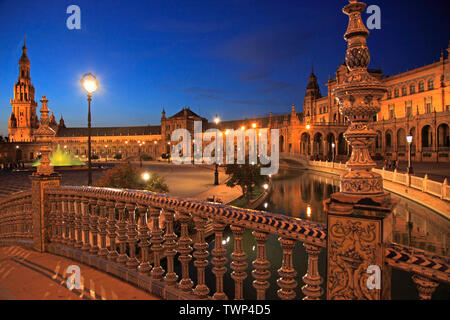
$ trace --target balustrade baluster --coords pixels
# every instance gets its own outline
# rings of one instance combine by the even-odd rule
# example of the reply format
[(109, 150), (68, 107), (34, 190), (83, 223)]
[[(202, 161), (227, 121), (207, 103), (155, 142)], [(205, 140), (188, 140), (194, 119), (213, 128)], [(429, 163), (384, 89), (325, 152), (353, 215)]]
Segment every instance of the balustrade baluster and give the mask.
[(149, 262), (149, 248), (150, 244), (149, 240), (150, 238), (148, 225), (147, 212), (147, 207), (139, 204), (137, 210), (139, 214), (138, 225), (138, 232), (140, 241), (139, 246), (141, 250), (141, 259), (140, 263), (138, 267), (138, 271), (143, 274), (148, 274), (152, 268)]
[(62, 195), (58, 195), (60, 194), (56, 195), (57, 211), (56, 219), (57, 223), (57, 242), (59, 243), (63, 243), (63, 211), (62, 206), (63, 208), (62, 201)]
[(100, 248), (98, 252), (99, 257), (100, 256), (105, 256), (108, 254), (108, 250), (106, 248), (107, 223), (107, 209), (105, 205), (105, 201), (101, 199), (98, 199), (97, 204), (99, 208), (99, 212), (98, 225), (100, 240)]
[(74, 246), (76, 241), (75, 236), (75, 217), (74, 198), (76, 198), (72, 195), (67, 196), (68, 217), (69, 237), (67, 244), (71, 246)]
[(192, 259), (192, 255), (190, 254), (192, 251), (191, 243), (192, 245), (192, 240), (189, 235), (188, 225), (191, 219), (191, 214), (183, 210), (179, 212), (179, 220), (181, 225), (181, 229), (180, 236), (178, 243), (178, 252), (181, 254), (178, 258), (182, 266), (182, 278), (179, 282), (179, 288), (186, 292), (190, 292), (193, 286), (193, 282), (190, 278), (189, 273), (189, 264)]
[(75, 214), (75, 218), (74, 223), (75, 223), (76, 241), (74, 245), (75, 248), (77, 248), (81, 249), (83, 245), (82, 230), (82, 225), (83, 227), (82, 220), (82, 198), (79, 196), (75, 196), (74, 201)]
[(125, 203), (121, 202), (117, 203), (117, 208), (119, 212), (119, 220), (117, 223), (117, 237), (119, 248), (119, 253), (116, 261), (119, 263), (125, 264), (127, 262), (128, 258), (126, 253), (127, 239), (128, 239), (126, 234), (127, 232), (127, 227), (126, 229), (127, 224), (126, 219), (127, 221), (127, 214), (125, 206)]
[(207, 258), (209, 254), (207, 250), (208, 244), (205, 240), (205, 226), (207, 221), (208, 220), (200, 216), (195, 216), (194, 220), (196, 231), (196, 235), (194, 245), (194, 251), (193, 255), (195, 259), (194, 265), (197, 269), (197, 284), (194, 289), (194, 293), (198, 299), (207, 299), (208, 294), (210, 291), (205, 282), (205, 270), (208, 264)]
[(323, 290), (320, 286), (323, 280), (319, 273), (318, 268), (318, 258), (321, 248), (317, 246), (304, 243), (304, 246), (308, 255), (308, 269), (306, 275), (302, 278), (306, 285), (302, 286), (302, 291), (305, 296), (303, 300), (319, 300), (319, 297), (323, 294)]
[(293, 240), (280, 237), (278, 240), (281, 244), (283, 251), (283, 256), (282, 265), (278, 272), (280, 277), (277, 281), (277, 283), (280, 288), (277, 293), (280, 298), (284, 300), (291, 300), (295, 298), (296, 294), (294, 290), (297, 286), (297, 282), (293, 279), (297, 276), (297, 273), (293, 267), (293, 263), (292, 252), (295, 245), (295, 241)]
[(151, 272), (152, 279), (156, 280), (160, 280), (164, 274), (164, 270), (160, 264), (161, 256), (163, 249), (162, 245), (163, 240), (162, 235), (163, 233), (159, 226), (159, 217), (161, 210), (158, 208), (151, 207), (150, 210), (151, 222), (152, 226), (151, 233), (151, 239), (150, 241), (152, 245), (151, 248), (153, 252), (154, 261), (153, 262), (153, 268)]
[(90, 223), (89, 206), (89, 202), (88, 198), (84, 197), (82, 197), (82, 218), (83, 236), (84, 234), (83, 240), (83, 244), (81, 249), (84, 251), (90, 251), (91, 246), (90, 241)]
[(431, 300), (433, 294), (436, 288), (438, 287), (439, 283), (419, 274), (415, 274), (411, 277), (417, 287), (418, 293), (421, 300)]
[(112, 201), (107, 201), (106, 204), (107, 211), (108, 215), (107, 226), (108, 236), (110, 244), (109, 248), (109, 252), (107, 256), (108, 260), (115, 261), (117, 258), (118, 254), (116, 246), (116, 240), (117, 236), (116, 231), (117, 231), (116, 226), (116, 210), (115, 203)]
[(234, 271), (230, 274), (235, 283), (235, 300), (243, 300), (243, 282), (247, 277), (247, 273), (244, 271), (248, 268), (248, 263), (246, 262), (247, 254), (243, 250), (243, 236), (245, 228), (235, 225), (231, 225), (230, 227), (234, 237), (234, 250), (231, 255), (232, 259), (231, 268)]
[(223, 240), (223, 235), (226, 225), (214, 219), (213, 226), (215, 237), (215, 246), (212, 252), (213, 257), (212, 259), (212, 263), (214, 266), (211, 271), (215, 274), (216, 280), (216, 291), (213, 296), (213, 300), (224, 300), (228, 299), (227, 295), (224, 293), (223, 282), (223, 278), (227, 271), (226, 265), (227, 259), (225, 256), (227, 251), (224, 247), (222, 242)]
[(62, 220), (63, 236), (62, 243), (66, 245), (69, 245), (70, 241), (69, 236), (69, 220), (68, 201), (68, 197), (67, 195), (63, 195), (61, 196)]
[(254, 237), (257, 244), (257, 249), (256, 247), (257, 255), (256, 260), (252, 262), (253, 267), (256, 269), (252, 271), (252, 275), (255, 280), (252, 282), (253, 286), (256, 290), (257, 294), (257, 300), (265, 300), (265, 294), (270, 285), (267, 279), (269, 279), (271, 274), (269, 270), (270, 266), (270, 262), (267, 260), (266, 249), (266, 242), (268, 238), (268, 233), (256, 231), (253, 231), (252, 234)]
[(50, 204), (49, 223), (49, 225), (51, 229), (50, 238), (50, 242), (56, 242), (57, 237), (56, 220), (56, 211), (57, 213), (55, 196), (51, 194), (47, 196)]
[(90, 230), (92, 241), (91, 247), (89, 251), (89, 252), (93, 254), (97, 254), (99, 249), (98, 244), (98, 217), (97, 210), (98, 212), (97, 200), (94, 198), (90, 198), (89, 201), (89, 211), (90, 215), (89, 219), (90, 225)]
[(177, 245), (176, 241), (177, 237), (174, 231), (174, 210), (163, 210), (163, 214), (165, 219), (165, 227), (164, 244), (163, 246), (165, 254), (167, 258), (167, 272), (163, 280), (170, 286), (175, 286), (178, 279), (177, 275), (174, 271), (174, 257), (177, 252)]
[(139, 264), (138, 260), (136, 258), (136, 252), (137, 234), (138, 236), (136, 225), (136, 211), (135, 213), (136, 205), (133, 203), (127, 203), (126, 206), (128, 213), (127, 237), (129, 251), (129, 256), (127, 260), (126, 264), (129, 269), (136, 269)]

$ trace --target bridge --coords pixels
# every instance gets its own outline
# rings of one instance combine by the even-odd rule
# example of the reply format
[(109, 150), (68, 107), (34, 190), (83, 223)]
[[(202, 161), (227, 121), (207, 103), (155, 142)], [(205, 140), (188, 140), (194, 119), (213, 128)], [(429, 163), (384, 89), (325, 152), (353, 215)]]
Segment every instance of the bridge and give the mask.
[[(0, 201), (0, 245), (8, 247), (17, 246), (31, 250), (37, 254), (51, 254), (84, 264), (104, 273), (112, 275), (156, 297), (163, 299), (244, 299), (243, 281), (250, 276), (254, 279), (252, 285), (258, 299), (265, 299), (270, 277), (267, 242), (269, 237), (276, 236), (282, 250), (281, 267), (278, 271), (277, 294), (280, 299), (296, 299), (296, 288), (300, 286), (305, 299), (373, 299), (390, 297), (390, 273), (391, 267), (411, 273), (421, 299), (430, 299), (439, 283), (450, 283), (450, 260), (446, 257), (381, 239), (373, 233), (373, 225), (364, 226), (364, 219), (351, 230), (356, 241), (364, 245), (347, 254), (336, 251), (336, 241), (330, 241), (330, 229), (327, 225), (265, 212), (238, 208), (220, 204), (191, 200), (144, 191), (75, 186), (58, 186), (58, 175), (42, 176), (32, 176), (32, 190), (21, 191)], [(366, 272), (367, 266), (373, 263), (370, 259), (380, 260), (383, 278), (380, 289), (370, 290), (365, 286), (370, 275)], [(252, 271), (246, 261), (249, 253), (244, 250), (243, 235), (245, 230), (251, 230), (256, 244), (256, 258), (252, 263)], [(306, 248), (307, 258), (303, 263), (307, 265), (307, 272), (303, 275), (299, 274), (295, 267), (298, 257), (293, 255), (293, 249), (298, 242)], [(323, 250), (327, 258), (335, 262), (338, 267), (327, 264), (327, 276), (324, 284), (324, 275), (319, 274), (319, 255)], [(224, 248), (224, 231), (228, 227), (233, 235), (233, 252), (228, 257)], [(225, 294), (224, 289), (224, 278), (228, 272), (234, 282), (234, 294)], [(357, 251), (370, 249), (375, 245), (382, 249), (369, 259)], [(333, 230), (334, 235), (351, 231), (344, 226), (348, 223), (345, 216), (341, 222), (342, 228)], [(206, 237), (207, 226), (212, 226), (213, 237)], [(207, 285), (207, 279), (214, 279), (215, 285)]]

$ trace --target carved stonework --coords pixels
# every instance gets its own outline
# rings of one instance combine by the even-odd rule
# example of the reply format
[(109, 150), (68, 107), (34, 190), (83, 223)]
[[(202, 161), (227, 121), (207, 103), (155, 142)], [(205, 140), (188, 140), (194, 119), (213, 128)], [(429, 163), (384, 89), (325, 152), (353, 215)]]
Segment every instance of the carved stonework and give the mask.
[[(327, 299), (333, 300), (337, 299), (352, 300), (376, 300), (384, 298), (382, 294), (382, 290), (369, 288), (367, 282), (371, 274), (367, 273), (369, 266), (379, 266), (382, 271), (384, 267), (384, 252), (380, 243), (382, 243), (382, 221), (378, 220), (347, 217), (342, 217), (330, 215), (328, 217), (329, 232), (328, 236), (327, 287)], [(383, 277), (390, 277), (390, 270), (387, 269), (381, 272), (380, 284), (384, 282)], [(383, 290), (389, 289), (384, 285)]]

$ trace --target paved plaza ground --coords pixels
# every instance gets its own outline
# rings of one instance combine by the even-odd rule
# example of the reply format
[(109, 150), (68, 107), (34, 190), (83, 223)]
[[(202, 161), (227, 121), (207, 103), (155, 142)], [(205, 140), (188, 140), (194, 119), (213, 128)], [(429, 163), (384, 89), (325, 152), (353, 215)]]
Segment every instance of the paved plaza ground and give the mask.
[[(161, 300), (146, 292), (118, 279), (113, 276), (77, 262), (73, 262), (66, 258), (46, 253), (39, 253), (19, 247), (14, 246), (0, 248), (0, 300), (27, 300), (31, 299), (50, 300)], [(80, 289), (68, 290), (66, 282), (70, 274), (66, 272), (68, 267), (75, 264), (80, 267), (81, 285)]]
[[(232, 200), (234, 200), (236, 192), (227, 187), (218, 188), (211, 190), (214, 186), (214, 166), (175, 165), (162, 162), (144, 162), (142, 167), (151, 173), (155, 173), (164, 178), (169, 187), (169, 193), (176, 196), (193, 198), (205, 201), (207, 197), (214, 195), (215, 191), (220, 192), (222, 198), (228, 199), (228, 189), (232, 192)], [(16, 171), (14, 172), (0, 171), (0, 199), (6, 197), (11, 194), (23, 190), (29, 190), (31, 187), (31, 182), (29, 176), (33, 173), (30, 171)], [(58, 171), (62, 176), (61, 185), (87, 185), (87, 170), (75, 170), (65, 171)], [(93, 169), (93, 182), (99, 179), (105, 171), (105, 169)], [(223, 170), (219, 170), (219, 183), (223, 184), (227, 177)], [(134, 164), (139, 167), (139, 162)]]

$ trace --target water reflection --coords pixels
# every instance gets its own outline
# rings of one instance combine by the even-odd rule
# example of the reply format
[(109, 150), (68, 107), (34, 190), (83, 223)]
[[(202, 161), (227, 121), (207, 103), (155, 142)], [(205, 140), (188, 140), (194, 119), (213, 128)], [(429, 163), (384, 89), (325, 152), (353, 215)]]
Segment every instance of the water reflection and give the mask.
[[(323, 211), (323, 200), (329, 198), (332, 193), (339, 191), (339, 177), (322, 173), (307, 171), (284, 171), (273, 180), (273, 190), (267, 202), (258, 209), (276, 213), (280, 213), (294, 217), (326, 224), (326, 216)], [(391, 195), (399, 201), (393, 212), (394, 233), (393, 238), (395, 242), (430, 251), (441, 255), (450, 256), (448, 245), (450, 238), (450, 221), (437, 213), (419, 204), (393, 194)]]

